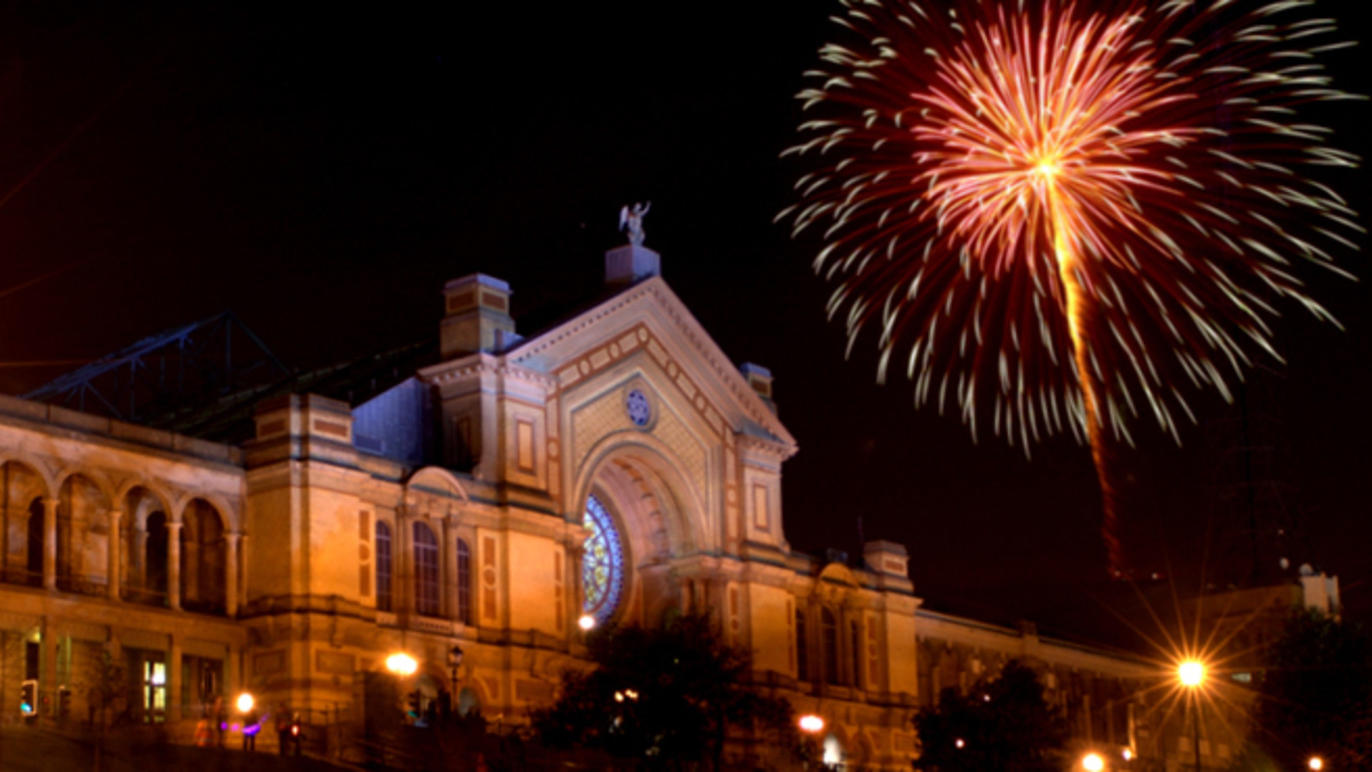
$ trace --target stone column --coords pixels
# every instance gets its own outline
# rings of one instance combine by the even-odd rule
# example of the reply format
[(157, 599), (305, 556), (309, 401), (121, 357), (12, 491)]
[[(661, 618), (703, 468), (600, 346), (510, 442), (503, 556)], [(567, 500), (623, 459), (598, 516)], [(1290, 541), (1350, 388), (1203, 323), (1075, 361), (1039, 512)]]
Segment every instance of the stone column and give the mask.
[(230, 617), (236, 616), (239, 601), (238, 580), (239, 544), (241, 534), (236, 531), (226, 532), (225, 571), (225, 590), (226, 614)]
[(180, 538), (182, 523), (178, 522), (166, 522), (168, 543), (167, 556), (167, 584), (168, 604), (171, 609), (181, 609), (181, 585), (180, 566), (181, 542)]
[(57, 512), (59, 499), (51, 497), (43, 497), (42, 502), (44, 509), (44, 531), (43, 572), (43, 588), (50, 590), (56, 590), (57, 534)]
[(413, 601), (413, 579), (411, 575), (411, 521), (407, 507), (402, 505), (396, 512), (396, 531), (393, 536), (392, 585), (392, 612), (412, 614), (414, 610)]
[(440, 593), (441, 609), (443, 616), (451, 621), (457, 619), (456, 554), (456, 541), (454, 537), (454, 529), (451, 516), (445, 516), (442, 522), (442, 530), (440, 560), (441, 589)]
[(121, 562), (122, 544), (120, 527), (123, 511), (116, 509), (111, 509), (108, 513), (108, 553), (107, 586), (110, 600), (119, 601), (121, 592)]

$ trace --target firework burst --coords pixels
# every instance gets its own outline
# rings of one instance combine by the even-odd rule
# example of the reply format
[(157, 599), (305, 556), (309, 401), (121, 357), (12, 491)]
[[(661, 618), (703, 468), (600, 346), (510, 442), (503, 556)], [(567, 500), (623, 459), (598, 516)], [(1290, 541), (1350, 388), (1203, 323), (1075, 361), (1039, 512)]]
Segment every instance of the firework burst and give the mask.
[(1179, 370), (1194, 386), (1213, 386), (1228, 398), (1230, 379), (1239, 379), (1255, 351), (1277, 356), (1270, 340), (1276, 298), (1291, 297), (1323, 319), (1332, 318), (1302, 290), (1299, 263), (1343, 273), (1327, 250), (1333, 245), (1355, 248), (1356, 215), (1334, 191), (1303, 173), (1313, 166), (1354, 166), (1357, 158), (1327, 145), (1329, 129), (1301, 121), (1295, 109), (1301, 103), (1357, 98), (1333, 89), (1317, 55), (1352, 43), (1328, 42), (1332, 20), (1294, 17), (1313, 2), (1277, 2), (1240, 14), (1229, 1), (1134, 3), (1094, 12), (1050, 1), (1039, 7), (971, 0), (935, 10), (933, 3), (852, 0), (835, 20), (852, 40), (821, 49), (823, 67), (809, 72), (817, 84), (799, 94), (816, 117), (800, 126), (807, 139), (786, 152), (817, 157), (822, 167), (798, 180), (803, 201), (781, 213), (800, 232), (816, 225), (826, 242), (814, 266), (837, 283), (828, 311), (845, 315), (851, 346), (866, 328), (876, 331), (882, 379), (896, 365), (914, 381), (917, 402), (956, 406), (975, 432), (988, 411), (994, 431), (1025, 446), (1065, 429), (1088, 440), (1095, 426), (1127, 440), (1130, 421), (1145, 413), (1176, 437), (1176, 417), (1192, 415), (1180, 386), (1167, 376)]
[(815, 158), (819, 167), (796, 183), (802, 200), (781, 213), (797, 235), (813, 227), (825, 240), (813, 266), (836, 284), (827, 311), (846, 318), (850, 350), (865, 330), (872, 330), (880, 351), (878, 378), (898, 367), (913, 381), (916, 404), (956, 408), (976, 436), (981, 423), (1023, 448), (1065, 430), (1091, 444), (1110, 518), (1114, 515), (1103, 457), (1105, 436), (1132, 442), (1129, 425), (1145, 415), (1179, 441), (1178, 417), (1193, 419), (1184, 386), (1216, 388), (1226, 400), (1257, 352), (1280, 359), (1270, 340), (1277, 299), (1290, 297), (1324, 320), (1333, 318), (1301, 288), (1302, 263), (1346, 275), (1327, 250), (1355, 246), (1356, 215), (1336, 192), (1307, 175), (1312, 167), (1356, 165), (1358, 158), (1327, 145), (1330, 129), (1302, 120), (1296, 108), (1305, 103), (1359, 98), (1334, 90), (1318, 55), (1353, 43), (1332, 40), (1333, 21), (1300, 15), (1314, 0), (1289, 0), (1242, 11), (1231, 1), (1103, 2), (1104, 11), (1056, 2), (841, 0), (845, 42), (826, 45), (801, 99), (814, 117), (801, 125), (804, 140), (786, 152)]

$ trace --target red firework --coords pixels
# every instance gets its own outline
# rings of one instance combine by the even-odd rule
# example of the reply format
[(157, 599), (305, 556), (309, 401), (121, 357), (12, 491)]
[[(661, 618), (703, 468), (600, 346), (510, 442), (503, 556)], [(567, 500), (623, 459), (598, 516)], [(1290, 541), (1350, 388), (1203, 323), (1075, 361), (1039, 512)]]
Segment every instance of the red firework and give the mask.
[(1091, 443), (1106, 498), (1107, 523), (1113, 516), (1102, 454), (1103, 434), (1129, 440), (1129, 423), (1143, 413), (1179, 440), (1176, 417), (1193, 418), (1180, 382), (1216, 388), (1225, 398), (1256, 352), (1278, 357), (1269, 339), (1277, 298), (1292, 297), (1322, 319), (1333, 318), (1302, 290), (1298, 265), (1309, 263), (1347, 276), (1332, 260), (1330, 245), (1357, 248), (1344, 233), (1363, 230), (1341, 196), (1306, 174), (1314, 166), (1355, 166), (1358, 158), (1325, 144), (1331, 130), (1302, 120), (1296, 108), (1304, 103), (1357, 98), (1334, 89), (1317, 56), (1352, 43), (1329, 41), (1334, 22), (1298, 14), (1311, 0), (1276, 1), (1244, 12), (1229, 1), (1108, 2), (1101, 11), (1049, 0), (1038, 6), (985, 0), (945, 3), (850, 0), (834, 21), (844, 28), (844, 42), (823, 46), (813, 86), (799, 94), (815, 117), (800, 126), (805, 139), (787, 152), (814, 157), (820, 167), (798, 180), (802, 201), (782, 213), (799, 233), (815, 225), (826, 242), (813, 265), (837, 284), (829, 303), (829, 315), (846, 314), (850, 350), (864, 329), (873, 329), (880, 350), (879, 379), (894, 365), (913, 381), (917, 404), (955, 405), (976, 437), (979, 420), (1023, 447), (1064, 429)]

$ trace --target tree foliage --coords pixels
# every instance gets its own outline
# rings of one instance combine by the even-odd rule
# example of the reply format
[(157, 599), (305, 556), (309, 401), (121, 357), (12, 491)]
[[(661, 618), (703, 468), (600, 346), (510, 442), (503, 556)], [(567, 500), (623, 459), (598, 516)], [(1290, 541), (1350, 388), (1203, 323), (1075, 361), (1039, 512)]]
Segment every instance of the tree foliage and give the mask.
[(983, 679), (965, 697), (946, 689), (936, 708), (925, 708), (916, 717), (915, 722), (922, 750), (914, 768), (931, 772), (952, 772), (960, 770), (1005, 770), (1025, 772), (1062, 769), (1068, 735), (1066, 721), (1060, 712), (1048, 705), (1034, 669), (1012, 659), (995, 679)]
[(1264, 652), (1264, 671), (1259, 687), (1259, 697), (1253, 713), (1253, 740), (1280, 769), (1304, 768), (1309, 755), (1321, 755), (1329, 769), (1372, 769), (1372, 641), (1364, 627), (1348, 622), (1341, 622), (1318, 611), (1302, 609), (1290, 616), (1279, 639)]
[(101, 729), (108, 722), (111, 709), (117, 709), (118, 704), (126, 699), (127, 691), (125, 668), (111, 656), (108, 650), (102, 650), (100, 656), (89, 673), (89, 678), (86, 684), (87, 700), (93, 711), (93, 717)]
[(543, 743), (554, 747), (597, 749), (621, 758), (651, 761), (655, 764), (721, 760), (725, 737), (730, 729), (768, 734), (769, 746), (790, 748), (799, 745), (790, 720), (790, 706), (780, 698), (767, 697), (746, 685), (750, 664), (747, 654), (722, 643), (706, 617), (684, 615), (662, 629), (626, 627), (594, 635), (587, 644), (597, 669), (587, 672), (565, 673), (559, 702), (534, 716), (534, 731)]

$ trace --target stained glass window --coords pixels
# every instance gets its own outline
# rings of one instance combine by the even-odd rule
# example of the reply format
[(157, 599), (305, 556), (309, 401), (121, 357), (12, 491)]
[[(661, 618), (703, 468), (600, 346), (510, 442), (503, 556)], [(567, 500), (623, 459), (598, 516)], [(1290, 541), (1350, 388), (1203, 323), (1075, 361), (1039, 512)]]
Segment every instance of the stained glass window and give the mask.
[(587, 502), (583, 524), (592, 532), (585, 543), (582, 567), (582, 579), (584, 595), (584, 611), (601, 623), (607, 621), (613, 614), (620, 600), (623, 586), (623, 550), (620, 536), (612, 518), (602, 503), (594, 496), (589, 496)]

